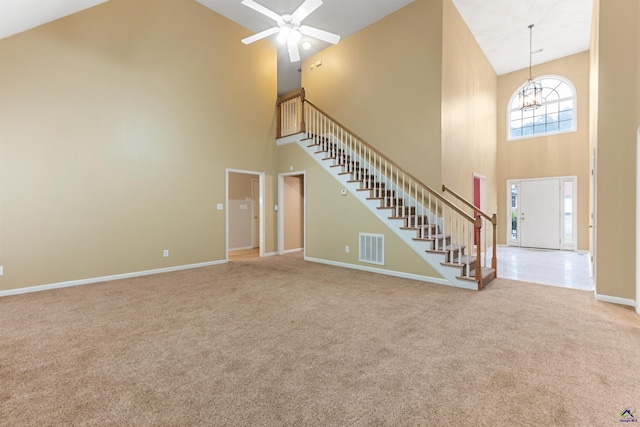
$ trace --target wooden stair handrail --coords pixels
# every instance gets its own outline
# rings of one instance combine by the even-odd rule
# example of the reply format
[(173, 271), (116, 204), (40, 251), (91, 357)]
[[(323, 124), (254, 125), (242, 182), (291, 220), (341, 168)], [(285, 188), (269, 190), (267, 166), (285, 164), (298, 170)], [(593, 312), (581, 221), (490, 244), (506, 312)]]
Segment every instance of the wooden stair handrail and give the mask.
[(494, 220), (496, 215), (490, 216), (482, 211), (477, 207), (449, 188), (444, 184), (442, 186), (442, 190), (443, 192), (447, 192), (451, 194), (465, 205), (481, 214), (485, 218), (493, 223)]
[(297, 97), (300, 97), (302, 102), (306, 101), (305, 100), (305, 92), (304, 88), (301, 88), (294, 90), (283, 95), (279, 97), (278, 98), (276, 104), (278, 106), (284, 102), (288, 101)]
[(434, 195), (436, 198), (459, 214), (470, 222), (475, 223), (475, 218), (468, 214), (427, 185), (405, 170), (397, 165), (397, 163), (393, 161), (388, 157), (376, 149), (354, 132), (348, 128), (311, 102), (305, 99), (303, 99), (303, 106), (305, 102), (310, 105), (329, 119), (359, 140), (360, 142), (374, 153), (383, 159), (396, 166), (397, 169), (405, 175), (413, 180)]

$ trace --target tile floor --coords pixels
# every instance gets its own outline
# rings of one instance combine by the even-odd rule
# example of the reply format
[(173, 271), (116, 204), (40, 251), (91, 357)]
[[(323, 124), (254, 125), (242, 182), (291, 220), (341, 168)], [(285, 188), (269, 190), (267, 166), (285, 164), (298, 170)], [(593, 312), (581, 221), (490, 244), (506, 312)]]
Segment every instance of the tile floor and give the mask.
[[(513, 247), (499, 245), (497, 249), (498, 265), (498, 277), (571, 288), (589, 291), (593, 290), (593, 281), (589, 273), (588, 253)], [(229, 261), (240, 261), (259, 257), (259, 248), (253, 249), (229, 252)]]
[(497, 250), (498, 268), (498, 277), (525, 281), (591, 291), (593, 287), (593, 281), (589, 269), (589, 254), (580, 252), (535, 249), (503, 246), (498, 246)]

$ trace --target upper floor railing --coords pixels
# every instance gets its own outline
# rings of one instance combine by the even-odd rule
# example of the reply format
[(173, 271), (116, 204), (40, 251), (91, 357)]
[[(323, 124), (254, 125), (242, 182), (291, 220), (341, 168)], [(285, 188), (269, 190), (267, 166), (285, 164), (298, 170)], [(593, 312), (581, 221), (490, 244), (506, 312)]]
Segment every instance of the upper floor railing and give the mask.
[(304, 110), (305, 94), (304, 88), (301, 88), (284, 95), (277, 100), (277, 138), (296, 134), (301, 132), (305, 132)]

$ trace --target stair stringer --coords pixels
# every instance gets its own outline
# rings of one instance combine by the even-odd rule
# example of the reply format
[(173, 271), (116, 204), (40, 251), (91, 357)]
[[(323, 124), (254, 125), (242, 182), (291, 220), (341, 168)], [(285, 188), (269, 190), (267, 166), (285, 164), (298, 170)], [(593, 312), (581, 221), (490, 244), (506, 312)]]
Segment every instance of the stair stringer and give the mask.
[[(350, 182), (351, 176), (347, 174), (339, 175), (340, 169), (331, 167), (333, 162), (324, 160), (316, 153), (317, 147), (312, 145), (313, 140), (308, 138), (306, 134), (300, 133), (292, 138), (301, 149), (306, 152), (330, 175), (344, 186), (350, 194), (366, 206), (368, 210), (376, 216), (398, 237), (436, 271), (441, 275), (443, 279), (434, 278), (434, 282), (471, 290), (478, 290), (477, 282), (466, 279), (460, 279), (461, 266), (443, 265), (446, 260), (446, 255), (439, 253), (427, 252), (427, 243), (413, 240), (416, 235), (414, 230), (401, 230), (402, 220), (389, 218), (387, 209), (378, 209), (380, 202), (376, 200), (367, 200), (369, 193), (364, 191), (358, 191), (360, 184), (356, 182)], [(438, 224), (442, 224), (442, 219), (436, 218)]]

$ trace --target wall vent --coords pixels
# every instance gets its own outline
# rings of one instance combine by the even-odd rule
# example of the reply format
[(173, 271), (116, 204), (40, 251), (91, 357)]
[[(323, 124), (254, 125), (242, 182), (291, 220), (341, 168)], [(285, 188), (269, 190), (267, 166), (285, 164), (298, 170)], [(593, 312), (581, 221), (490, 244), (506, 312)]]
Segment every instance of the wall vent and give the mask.
[(379, 234), (359, 233), (359, 261), (373, 264), (384, 265), (384, 235)]

